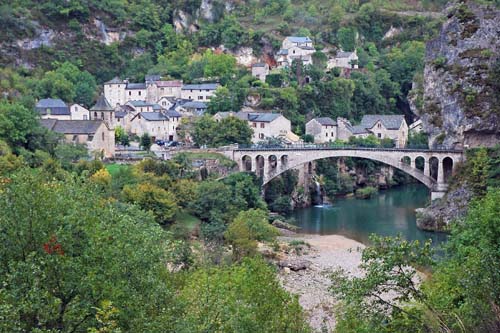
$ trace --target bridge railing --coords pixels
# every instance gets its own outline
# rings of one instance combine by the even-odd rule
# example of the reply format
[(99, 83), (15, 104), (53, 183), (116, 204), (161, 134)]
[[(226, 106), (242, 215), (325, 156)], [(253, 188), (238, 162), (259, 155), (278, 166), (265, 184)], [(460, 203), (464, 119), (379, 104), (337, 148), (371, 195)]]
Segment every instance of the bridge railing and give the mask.
[(351, 150), (356, 149), (356, 150), (379, 151), (390, 151), (413, 152), (431, 152), (429, 151), (437, 152), (462, 153), (462, 150), (449, 149), (444, 147), (440, 147), (431, 149), (425, 146), (411, 146), (403, 148), (387, 148), (375, 146), (365, 146), (342, 144), (326, 143), (322, 144), (302, 143), (296, 144), (257, 144), (243, 145), (241, 144), (237, 146), (237, 150), (267, 150), (271, 151), (276, 150)]

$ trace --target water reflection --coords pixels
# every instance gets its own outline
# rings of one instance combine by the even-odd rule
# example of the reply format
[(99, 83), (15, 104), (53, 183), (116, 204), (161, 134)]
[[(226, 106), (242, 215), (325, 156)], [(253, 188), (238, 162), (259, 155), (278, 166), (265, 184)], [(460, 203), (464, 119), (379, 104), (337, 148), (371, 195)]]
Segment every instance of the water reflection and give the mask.
[(370, 200), (359, 200), (352, 198), (335, 200), (331, 206), (319, 206), (296, 210), (292, 215), (297, 221), (297, 225), (301, 227), (303, 232), (323, 235), (340, 234), (367, 244), (369, 235), (373, 233), (384, 236), (394, 236), (401, 233), (406, 239), (423, 241), (431, 238), (435, 245), (446, 241), (447, 235), (440, 233), (425, 232), (416, 227), (416, 220), (415, 209), (426, 206), (430, 199), (430, 194), (424, 185), (409, 185), (381, 192)]

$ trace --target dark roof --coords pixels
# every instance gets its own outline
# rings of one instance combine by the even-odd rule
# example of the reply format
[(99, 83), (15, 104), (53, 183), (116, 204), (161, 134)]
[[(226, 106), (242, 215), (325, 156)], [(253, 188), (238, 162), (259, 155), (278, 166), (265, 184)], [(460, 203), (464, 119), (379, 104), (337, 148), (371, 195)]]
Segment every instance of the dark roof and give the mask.
[(153, 107), (154, 105), (153, 103), (149, 103), (145, 101), (139, 100), (133, 100), (128, 102), (129, 103), (135, 107)]
[(221, 118), (226, 118), (230, 116), (234, 116), (240, 119), (249, 121), (258, 122), (271, 122), (281, 116), (281, 114), (277, 113), (261, 113), (243, 112), (241, 111), (236, 113), (232, 112), (220, 112), (218, 113)]
[(48, 98), (50, 99), (42, 99), (36, 104), (35, 109), (40, 115), (46, 115), (48, 114), (47, 109), (49, 109), (51, 115), (71, 115), (69, 108), (62, 100), (58, 99), (52, 99)]
[(251, 66), (254, 67), (265, 67), (268, 65), (265, 63), (255, 63)]
[(299, 46), (300, 49), (307, 50), (315, 50), (315, 48), (310, 46)]
[(127, 112), (123, 111), (118, 111), (116, 112), (115, 113), (115, 118), (124, 118), (126, 116)]
[(126, 89), (131, 90), (135, 90), (146, 89), (146, 84), (144, 83), (127, 83)]
[(365, 128), (372, 128), (380, 120), (384, 127), (388, 129), (395, 130), (399, 129), (404, 120), (404, 115), (365, 115), (362, 119), (360, 126), (362, 126)]
[(316, 121), (322, 125), (327, 126), (333, 126), (337, 125), (336, 121), (335, 121), (329, 117), (322, 117), (318, 118), (315, 118)]
[(55, 132), (63, 134), (95, 134), (98, 129), (104, 122), (100, 120), (65, 120), (45, 119), (40, 120), (41, 125)]
[(278, 55), (288, 55), (288, 50), (286, 49), (280, 49), (277, 54)]
[(183, 86), (182, 89), (183, 90), (214, 90), (217, 88), (218, 84), (216, 83), (204, 83), (202, 84), (188, 84)]
[(350, 129), (353, 135), (354, 134), (360, 134), (371, 133), (363, 126), (358, 125), (354, 126), (351, 126)]
[(115, 77), (111, 80), (104, 83), (107, 84), (120, 84), (125, 83), (122, 80), (117, 77)]
[(145, 77), (145, 81), (148, 82), (155, 81), (159, 81), (161, 80), (161, 76), (157, 74), (154, 74), (150, 75), (146, 75)]
[(182, 115), (174, 109), (170, 109), (165, 112), (165, 114), (169, 117), (181, 117)]
[(207, 107), (207, 105), (205, 103), (197, 101), (192, 101), (185, 103), (182, 105), (184, 108), (199, 109), (206, 109)]
[(312, 40), (308, 37), (290, 36), (285, 38), (291, 41), (291, 42), (298, 43), (305, 43), (312, 42)]
[(114, 108), (112, 107), (104, 96), (105, 95), (101, 95), (98, 99), (95, 104), (90, 110), (91, 111), (114, 111)]
[(145, 120), (150, 121), (165, 121), (169, 119), (164, 113), (158, 112), (141, 112), (140, 114)]

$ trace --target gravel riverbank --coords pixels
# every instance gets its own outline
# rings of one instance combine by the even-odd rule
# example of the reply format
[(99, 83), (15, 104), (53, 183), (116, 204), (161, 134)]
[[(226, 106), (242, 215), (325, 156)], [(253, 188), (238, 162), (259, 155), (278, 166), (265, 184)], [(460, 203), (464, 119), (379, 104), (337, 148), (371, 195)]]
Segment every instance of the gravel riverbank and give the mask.
[(302, 241), (310, 244), (311, 248), (302, 254), (288, 254), (285, 261), (297, 261), (308, 262), (308, 268), (295, 271), (288, 268), (280, 269), (279, 277), (284, 288), (290, 292), (299, 296), (299, 302), (306, 312), (312, 327), (319, 332), (331, 332), (335, 325), (335, 319), (333, 311), (336, 302), (329, 292), (330, 281), (329, 276), (331, 272), (341, 268), (353, 276), (360, 276), (362, 272), (358, 267), (361, 261), (361, 251), (365, 246), (356, 241), (337, 235), (322, 236), (318, 235), (298, 235), (280, 237), (280, 241), (287, 243), (294, 241)]

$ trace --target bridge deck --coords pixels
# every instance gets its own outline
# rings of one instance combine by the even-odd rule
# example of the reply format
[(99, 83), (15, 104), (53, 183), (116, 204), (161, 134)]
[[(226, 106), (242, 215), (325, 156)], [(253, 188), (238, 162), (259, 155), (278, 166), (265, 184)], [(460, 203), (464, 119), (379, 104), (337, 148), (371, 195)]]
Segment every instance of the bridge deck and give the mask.
[(291, 146), (271, 147), (258, 146), (240, 147), (231, 150), (236, 151), (297, 151), (320, 150), (347, 150), (370, 151), (402, 152), (417, 153), (415, 152), (428, 153), (439, 153), (458, 154), (462, 154), (464, 150), (450, 149), (434, 149), (412, 148), (391, 148), (369, 147), (343, 146), (336, 146), (314, 145), (295, 145)]

